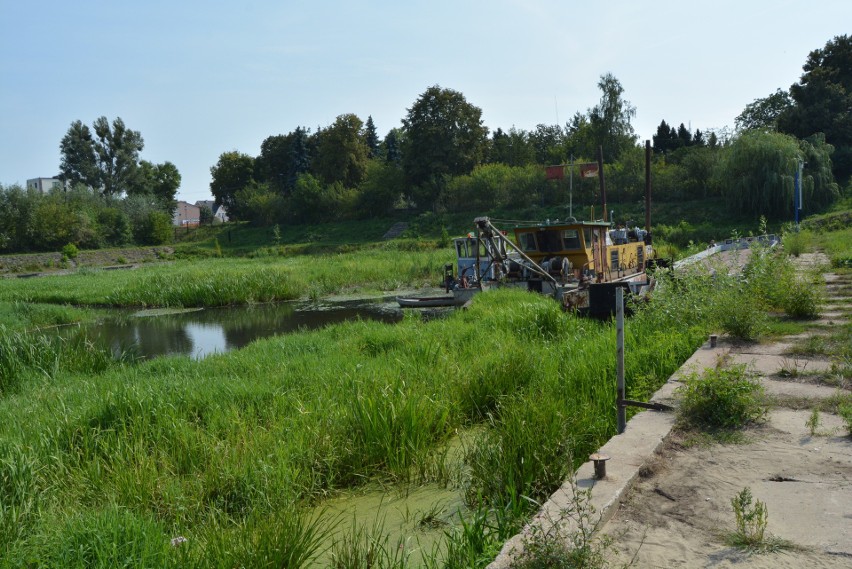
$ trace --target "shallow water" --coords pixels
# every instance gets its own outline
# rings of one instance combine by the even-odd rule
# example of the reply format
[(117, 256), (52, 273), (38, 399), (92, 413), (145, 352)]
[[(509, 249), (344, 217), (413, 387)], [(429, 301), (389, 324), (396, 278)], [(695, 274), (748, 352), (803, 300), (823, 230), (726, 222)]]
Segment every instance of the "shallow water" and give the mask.
[(84, 334), (97, 345), (107, 347), (115, 354), (129, 353), (138, 358), (149, 359), (165, 355), (186, 355), (198, 360), (214, 353), (221, 353), (241, 348), (258, 339), (297, 331), (314, 329), (349, 320), (364, 319), (393, 323), (402, 320), (402, 312), (393, 298), (323, 303), (298, 302), (219, 308), (180, 310), (161, 309), (131, 312), (117, 311), (115, 316), (74, 330), (64, 330), (63, 334)]

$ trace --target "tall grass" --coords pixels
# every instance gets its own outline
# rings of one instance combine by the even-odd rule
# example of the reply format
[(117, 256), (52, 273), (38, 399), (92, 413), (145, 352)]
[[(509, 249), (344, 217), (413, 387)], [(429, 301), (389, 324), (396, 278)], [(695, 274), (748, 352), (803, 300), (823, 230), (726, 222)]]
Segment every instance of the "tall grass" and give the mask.
[[(0, 547), (12, 559), (58, 559), (59, 544), (93, 532), (104, 538), (130, 527), (139, 538), (119, 553), (140, 564), (233, 565), (239, 558), (296, 567), (320, 552), (323, 530), (308, 513), (327, 496), (372, 480), (385, 483), (462, 482), (466, 501), (479, 512), (465, 522), (467, 530), (450, 535), (445, 559), (484, 559), (532, 502), (544, 500), (579, 462), (615, 432), (615, 333), (611, 324), (576, 318), (545, 297), (519, 291), (498, 291), (479, 296), (469, 309), (429, 323), (411, 317), (394, 326), (362, 321), (259, 341), (242, 350), (194, 361), (184, 358), (164, 358), (131, 366), (77, 365), (84, 355), (51, 360), (40, 351), (28, 361), (27, 340), (7, 340), (19, 356), (8, 365), (28, 378), (51, 369), (42, 381), (17, 381), (0, 399), (0, 462), (3, 496)], [(728, 288), (701, 276), (685, 275), (665, 280), (651, 305), (638, 307), (628, 323), (626, 363), (629, 397), (645, 397), (659, 387), (718, 323), (718, 312)], [(283, 262), (210, 260), (182, 268), (162, 267), (141, 274), (141, 282), (107, 281), (119, 290), (106, 293), (120, 302), (207, 303), (205, 294), (235, 297), (247, 290), (275, 290), (293, 267)], [(374, 283), (387, 277), (384, 255), (368, 263), (341, 255), (334, 268)], [(476, 433), (464, 453), (463, 468), (446, 463), (447, 448), (460, 428)], [(406, 261), (404, 274), (421, 279), (433, 258), (431, 253)], [(80, 558), (92, 566), (111, 566), (114, 551), (99, 549)], [(335, 271), (312, 272), (320, 287), (342, 286)], [(68, 294), (91, 298), (94, 292), (77, 284)], [(233, 286), (226, 277), (201, 274), (214, 267), (239, 283)], [(178, 535), (188, 540), (176, 547), (167, 544)], [(31, 295), (54, 295), (47, 286)], [(181, 275), (194, 283), (172, 283)], [(145, 288), (157, 285), (149, 299)]]
[(442, 281), (441, 266), (450, 260), (450, 251), (430, 249), (406, 251), (403, 257), (397, 249), (389, 248), (344, 254), (254, 259), (207, 259), (185, 260), (167, 264), (143, 266), (133, 271), (109, 271), (87, 270), (70, 275), (30, 279), (0, 279), (0, 300), (65, 304), (112, 306), (184, 307), (230, 305), (325, 296), (350, 290), (355, 282), (361, 290), (394, 290), (401, 287), (436, 285)]

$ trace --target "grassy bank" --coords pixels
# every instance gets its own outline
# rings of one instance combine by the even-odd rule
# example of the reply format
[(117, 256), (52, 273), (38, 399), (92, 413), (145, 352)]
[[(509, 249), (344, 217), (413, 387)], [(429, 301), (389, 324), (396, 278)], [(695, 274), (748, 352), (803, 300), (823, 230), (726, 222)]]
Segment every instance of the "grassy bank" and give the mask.
[(330, 255), (283, 257), (193, 259), (164, 264), (146, 265), (134, 270), (116, 271), (82, 270), (70, 275), (45, 277), (34, 279), (0, 279), (0, 301), (13, 302), (71, 304), (103, 306), (182, 307), (217, 306), (321, 297), (342, 292), (365, 291), (390, 291), (405, 287), (437, 286), (441, 281), (443, 264), (452, 260), (448, 249), (401, 250), (393, 245), (382, 249)]

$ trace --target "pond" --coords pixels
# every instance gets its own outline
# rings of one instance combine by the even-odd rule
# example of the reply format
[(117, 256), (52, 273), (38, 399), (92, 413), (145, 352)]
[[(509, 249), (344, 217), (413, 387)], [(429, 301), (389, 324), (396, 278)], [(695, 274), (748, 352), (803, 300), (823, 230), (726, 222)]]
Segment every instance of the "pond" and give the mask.
[(403, 318), (402, 313), (394, 297), (365, 300), (334, 302), (295, 302), (219, 308), (179, 310), (162, 309), (133, 312), (122, 311), (114, 316), (71, 332), (67, 330), (62, 333), (83, 333), (97, 345), (107, 347), (116, 355), (127, 352), (138, 358), (149, 359), (165, 355), (185, 355), (197, 360), (214, 353), (221, 353), (241, 348), (258, 339), (297, 331), (314, 329), (337, 323), (358, 319), (366, 319), (395, 324)]

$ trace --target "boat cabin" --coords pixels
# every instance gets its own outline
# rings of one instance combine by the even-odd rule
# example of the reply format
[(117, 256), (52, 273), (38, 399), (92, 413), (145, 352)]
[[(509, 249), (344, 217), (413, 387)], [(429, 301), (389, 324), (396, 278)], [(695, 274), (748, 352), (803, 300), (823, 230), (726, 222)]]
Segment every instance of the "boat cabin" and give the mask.
[(556, 221), (534, 225), (518, 226), (514, 228), (515, 240), (520, 251), (552, 274), (561, 273), (566, 278), (566, 271), (572, 272), (574, 277), (593, 276), (600, 281), (614, 280), (636, 272), (644, 271), (646, 255), (643, 230), (611, 229), (609, 222), (583, 221)]

